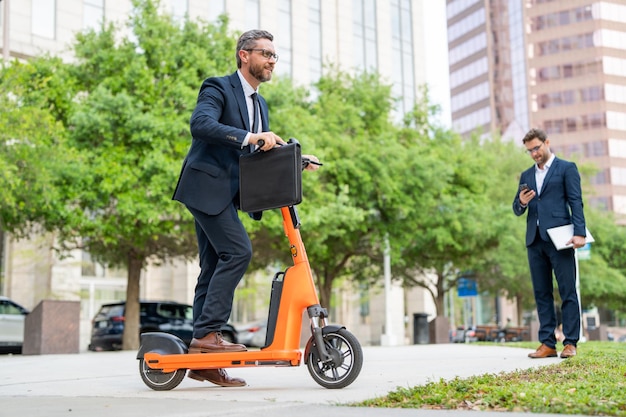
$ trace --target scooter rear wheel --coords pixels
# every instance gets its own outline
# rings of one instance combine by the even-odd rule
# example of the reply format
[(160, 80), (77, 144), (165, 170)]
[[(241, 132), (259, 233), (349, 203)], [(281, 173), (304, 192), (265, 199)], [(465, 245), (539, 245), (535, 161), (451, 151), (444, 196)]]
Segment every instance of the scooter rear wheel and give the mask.
[(148, 366), (142, 357), (139, 361), (139, 369), (142, 380), (151, 389), (159, 391), (171, 390), (178, 386), (184, 378), (186, 373), (186, 369), (179, 369), (173, 372), (165, 373), (157, 369), (153, 369)]
[(363, 359), (363, 354), (361, 346), (356, 337), (344, 328), (328, 333), (323, 336), (325, 347), (332, 359), (331, 361), (324, 363), (321, 358), (315, 345), (314, 339), (310, 341), (313, 345), (309, 352), (309, 356), (307, 362), (307, 367), (312, 378), (320, 385), (326, 388), (333, 389), (338, 389), (343, 388), (351, 384), (358, 376), (361, 370)]

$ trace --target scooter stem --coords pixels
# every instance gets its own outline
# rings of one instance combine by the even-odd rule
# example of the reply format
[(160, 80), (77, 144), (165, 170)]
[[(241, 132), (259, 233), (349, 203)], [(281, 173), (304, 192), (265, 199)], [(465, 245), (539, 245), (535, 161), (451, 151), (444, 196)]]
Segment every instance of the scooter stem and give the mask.
[[(287, 207), (282, 207), (281, 210), (283, 218), (283, 223), (285, 234), (287, 235), (290, 245), (290, 249), (295, 266), (300, 263), (308, 263), (308, 259), (304, 245), (299, 231), (300, 223), (297, 211), (295, 206), (289, 206)], [(309, 271), (310, 274), (310, 267), (308, 267)]]

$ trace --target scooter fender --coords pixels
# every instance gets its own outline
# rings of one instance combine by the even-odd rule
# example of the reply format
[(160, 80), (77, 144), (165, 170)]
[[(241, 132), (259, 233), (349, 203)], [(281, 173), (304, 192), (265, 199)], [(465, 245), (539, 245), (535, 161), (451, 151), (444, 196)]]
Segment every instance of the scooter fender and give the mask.
[[(308, 341), (305, 348), (304, 357), (304, 363), (308, 365), (309, 354), (310, 356), (311, 349), (317, 348), (313, 346), (315, 341), (312, 336)], [(341, 329), (345, 329), (345, 326), (337, 325), (327, 325), (322, 328), (322, 335), (324, 335), (335, 332)]]
[(168, 354), (184, 354), (188, 353), (188, 346), (179, 338), (177, 336), (162, 332), (148, 332), (141, 334), (141, 344), (137, 355), (137, 359), (143, 359), (145, 353), (158, 353), (163, 355)]

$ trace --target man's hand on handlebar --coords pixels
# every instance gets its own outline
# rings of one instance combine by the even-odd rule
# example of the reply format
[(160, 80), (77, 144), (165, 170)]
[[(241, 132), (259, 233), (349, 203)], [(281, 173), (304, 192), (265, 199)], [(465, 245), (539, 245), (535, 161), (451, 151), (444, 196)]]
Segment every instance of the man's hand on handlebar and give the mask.
[[(261, 133), (251, 135), (248, 143), (256, 145), (259, 150), (268, 151), (275, 147), (286, 145), (288, 144), (278, 136), (272, 132), (263, 132)], [(302, 169), (305, 170), (314, 171), (323, 165), (315, 155), (302, 155)]]
[(251, 144), (256, 145), (263, 151), (267, 151), (273, 148), (278, 145), (286, 145), (287, 143), (281, 138), (277, 135), (272, 132), (260, 132), (262, 133), (252, 134), (250, 137), (248, 143)]
[(318, 169), (319, 169), (319, 167), (323, 165), (316, 156), (312, 155), (302, 155), (302, 161), (303, 169), (305, 170), (314, 171)]

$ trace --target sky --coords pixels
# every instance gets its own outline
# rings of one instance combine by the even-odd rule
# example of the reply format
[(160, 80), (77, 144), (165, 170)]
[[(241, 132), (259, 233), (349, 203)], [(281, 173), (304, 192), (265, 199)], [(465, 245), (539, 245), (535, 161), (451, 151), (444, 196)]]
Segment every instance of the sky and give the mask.
[(431, 100), (435, 104), (441, 105), (442, 110), (440, 120), (444, 125), (450, 127), (451, 123), (449, 89), (447, 33), (446, 10), (446, 0), (422, 0), (424, 12), (424, 21), (423, 21), (426, 44), (425, 48), (426, 52), (426, 79), (430, 90)]

